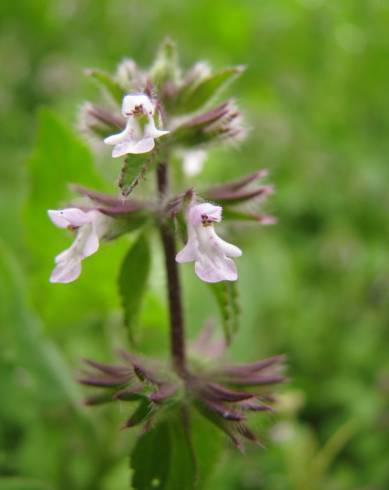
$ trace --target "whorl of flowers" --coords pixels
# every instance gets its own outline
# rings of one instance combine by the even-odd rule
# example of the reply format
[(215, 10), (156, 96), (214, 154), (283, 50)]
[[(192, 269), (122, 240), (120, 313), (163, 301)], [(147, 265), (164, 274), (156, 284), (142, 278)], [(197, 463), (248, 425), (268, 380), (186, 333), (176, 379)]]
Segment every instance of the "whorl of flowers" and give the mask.
[[(136, 407), (124, 423), (123, 428), (129, 428), (140, 425), (143, 432), (151, 429), (163, 416), (164, 412), (182, 404), (189, 397), (192, 406), (227, 435), (238, 449), (244, 451), (244, 440), (261, 444), (257, 436), (247, 425), (248, 415), (253, 412), (272, 412), (274, 400), (271, 390), (272, 386), (285, 380), (282, 373), (284, 356), (276, 356), (248, 364), (225, 364), (215, 360), (212, 366), (198, 372), (194, 369), (184, 382), (169, 371), (168, 367), (158, 362), (121, 351), (120, 355), (125, 363), (113, 365), (85, 359), (86, 368), (79, 377), (79, 382), (98, 391), (88, 396), (85, 400), (86, 405), (97, 405), (117, 401), (134, 402)], [(204, 353), (200, 350), (199, 355)]]

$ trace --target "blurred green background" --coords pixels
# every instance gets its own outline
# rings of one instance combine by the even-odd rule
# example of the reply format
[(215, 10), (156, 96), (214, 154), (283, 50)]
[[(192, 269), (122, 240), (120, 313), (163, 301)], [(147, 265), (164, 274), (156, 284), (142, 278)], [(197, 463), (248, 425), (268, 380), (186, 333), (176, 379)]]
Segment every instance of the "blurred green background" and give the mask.
[[(128, 454), (136, 433), (118, 431), (130, 409), (127, 405), (85, 409), (80, 402), (82, 393), (74, 381), (82, 356), (109, 361), (124, 338), (116, 281), (120, 261), (128, 246), (128, 238), (106, 246), (85, 262), (82, 277), (72, 285), (49, 285), (48, 280), (55, 254), (68, 245), (70, 240), (47, 220), (46, 207), (57, 207), (67, 199), (66, 181), (100, 185), (102, 166), (117, 164), (99, 157), (99, 170), (94, 169), (91, 150), (74, 136), (74, 124), (81, 101), (97, 99), (98, 90), (82, 73), (86, 66), (112, 70), (123, 57), (131, 57), (147, 66), (165, 34), (176, 40), (184, 67), (205, 58), (215, 66), (247, 64), (248, 70), (228, 93), (236, 95), (252, 129), (249, 139), (238, 149), (212, 151), (204, 172), (195, 181), (219, 182), (261, 167), (269, 168), (278, 193), (271, 199), (271, 209), (280, 221), (276, 227), (231, 229), (228, 237), (245, 251), (239, 262), (242, 323), (229, 357), (242, 361), (282, 352), (288, 354), (290, 382), (283, 390), (280, 413), (261, 423), (267, 449), (249, 448), (244, 457), (226, 443), (226, 450), (208, 484), (211, 490), (387, 490), (389, 486), (389, 262), (387, 249), (389, 197), (389, 94), (389, 3), (385, 0), (219, 0), (156, 1), (104, 0), (19, 0), (0, 2), (0, 56), (2, 61), (0, 95), (1, 142), (0, 181), (0, 490), (125, 490), (128, 477)], [(147, 295), (139, 326), (142, 351), (156, 353), (167, 343), (166, 316), (157, 236), (151, 292)], [(195, 278), (191, 267), (183, 268), (190, 338), (217, 309), (206, 287)]]

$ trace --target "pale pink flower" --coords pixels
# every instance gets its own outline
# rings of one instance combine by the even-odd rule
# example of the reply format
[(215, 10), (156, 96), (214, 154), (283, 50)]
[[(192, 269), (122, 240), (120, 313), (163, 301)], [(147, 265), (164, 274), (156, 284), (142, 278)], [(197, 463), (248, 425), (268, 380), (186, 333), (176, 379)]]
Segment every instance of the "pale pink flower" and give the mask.
[(49, 210), (48, 214), (51, 220), (56, 226), (73, 230), (77, 230), (77, 234), (72, 246), (56, 256), (55, 261), (56, 265), (50, 277), (50, 282), (57, 283), (68, 283), (77, 279), (81, 272), (81, 260), (93, 254), (98, 250), (100, 238), (103, 236), (107, 228), (107, 222), (111, 219), (96, 210), (86, 211), (76, 208), (69, 208), (61, 210)]
[(187, 220), (188, 240), (183, 250), (178, 253), (176, 257), (177, 262), (182, 263), (195, 261), (195, 271), (199, 278), (206, 282), (213, 283), (225, 280), (230, 281), (235, 281), (238, 277), (236, 265), (230, 257), (238, 257), (242, 255), (241, 249), (223, 240), (216, 234), (213, 224), (221, 221), (222, 210), (222, 206), (216, 206), (210, 203), (203, 203), (190, 206), (187, 213)]
[(104, 143), (114, 146), (112, 153), (112, 157), (116, 158), (129, 154), (140, 154), (149, 152), (154, 148), (155, 144), (154, 140), (168, 133), (168, 131), (157, 129), (155, 125), (156, 107), (152, 100), (145, 94), (130, 94), (123, 97), (122, 110), (122, 114), (127, 120), (125, 129), (119, 133), (108, 137), (104, 139)]

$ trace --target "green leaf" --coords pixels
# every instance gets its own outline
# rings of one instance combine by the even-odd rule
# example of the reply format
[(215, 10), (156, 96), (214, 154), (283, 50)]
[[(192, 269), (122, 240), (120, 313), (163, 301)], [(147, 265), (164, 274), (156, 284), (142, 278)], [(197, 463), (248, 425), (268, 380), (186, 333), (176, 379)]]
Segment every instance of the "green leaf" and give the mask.
[(99, 252), (83, 261), (83, 270), (79, 280), (67, 285), (49, 283), (49, 277), (54, 265), (54, 257), (72, 244), (73, 237), (68, 231), (56, 228), (48, 217), (47, 210), (68, 206), (74, 195), (69, 188), (69, 183), (79, 183), (86, 187), (102, 190), (108, 190), (96, 171), (90, 150), (67, 123), (46, 108), (38, 113), (38, 130), (36, 146), (27, 166), (29, 174), (29, 191), (24, 210), (25, 228), (29, 254), (29, 275), (34, 304), (49, 327), (60, 325), (71, 326), (72, 322), (79, 322), (92, 312), (94, 316), (105, 314), (109, 309), (118, 307), (118, 301), (116, 285), (118, 264), (125, 250), (126, 244), (124, 240), (117, 240), (101, 245)]
[(148, 420), (153, 413), (153, 406), (151, 401), (147, 399), (141, 401), (136, 409), (125, 424), (125, 427), (133, 427), (138, 425)]
[(199, 109), (205, 105), (223, 89), (229, 83), (242, 73), (244, 68), (240, 66), (235, 67), (230, 67), (223, 69), (208, 76), (202, 80), (196, 85), (194, 87), (190, 87), (188, 91), (183, 90), (179, 96), (177, 103), (180, 113), (189, 112), (193, 112)]
[(52, 490), (52, 487), (48, 484), (27, 478), (11, 477), (0, 478), (0, 490)]
[(121, 104), (123, 98), (125, 94), (123, 87), (117, 82), (113, 76), (106, 72), (102, 70), (98, 69), (90, 69), (86, 71), (89, 76), (96, 80), (103, 88), (105, 88), (115, 101)]
[(45, 402), (54, 402), (59, 400), (68, 402), (78, 414), (82, 414), (81, 400), (82, 395), (69, 369), (55, 345), (44, 337), (40, 320), (33, 312), (28, 302), (27, 292), (19, 265), (15, 257), (0, 243), (0, 323), (2, 327), (2, 343), (11, 346), (20, 362), (20, 366), (26, 369), (41, 389), (35, 389), (35, 393), (43, 396)]
[(131, 466), (133, 470), (133, 478), (132, 483), (135, 490), (150, 490), (154, 489), (163, 490), (174, 490), (181, 489), (190, 490), (195, 488), (195, 465), (192, 450), (188, 442), (181, 419), (176, 413), (177, 416), (161, 423), (140, 438), (137, 443), (132, 454), (131, 461)]
[(128, 154), (124, 162), (120, 172), (118, 184), (120, 188), (123, 197), (128, 197), (129, 195), (139, 183), (144, 176), (153, 158), (152, 155), (145, 158), (144, 154)]
[(355, 435), (359, 428), (356, 419), (349, 419), (335, 431), (321, 448), (316, 455), (312, 457), (312, 463), (315, 480), (320, 481), (324, 479), (325, 475), (329, 468), (336, 458), (339, 453), (348, 443), (351, 438)]
[(228, 344), (231, 342), (232, 336), (238, 330), (239, 324), (240, 307), (238, 301), (238, 293), (236, 283), (229, 281), (224, 281), (222, 282), (209, 284), (218, 305), (223, 327), (225, 338)]
[(126, 255), (122, 264), (119, 277), (119, 289), (124, 311), (124, 321), (129, 333), (129, 337), (133, 340), (133, 334), (132, 330), (133, 324), (137, 317), (141, 307), (143, 298), (145, 293), (150, 269), (151, 256), (150, 251), (149, 244), (144, 234), (141, 234)]
[(93, 188), (102, 186), (102, 181), (95, 170), (91, 152), (85, 143), (77, 137), (72, 128), (55, 113), (47, 109), (41, 109), (38, 114), (38, 129), (35, 149), (28, 163), (28, 169), (31, 174), (31, 181), (29, 197), (29, 208), (32, 204), (36, 207), (41, 204), (54, 206), (57, 201), (70, 197), (68, 182), (76, 182)]
[(222, 431), (216, 427), (196, 410), (192, 410), (190, 423), (191, 431), (191, 438), (196, 464), (196, 484), (195, 489), (199, 490), (203, 488), (213, 488), (207, 485), (220, 460), (225, 446), (225, 437)]
[(168, 488), (167, 486), (169, 475), (169, 468), (171, 452), (171, 442), (168, 423), (164, 422), (143, 435), (139, 439), (132, 453), (131, 460), (131, 466), (133, 470), (133, 474), (132, 485), (135, 490), (145, 490), (158, 488), (160, 490)]
[(224, 445), (222, 432), (217, 429), (203, 417), (194, 411), (189, 411), (190, 419), (186, 418), (183, 411), (177, 411), (167, 419), (145, 434), (138, 440), (131, 457), (131, 466), (133, 470), (133, 478), (132, 483), (135, 490), (149, 490), (157, 488), (161, 490), (193, 489), (200, 490), (204, 488), (212, 473), (220, 457)]
[[(198, 488), (197, 483), (198, 478), (197, 463), (193, 448), (190, 424), (189, 420), (185, 421), (177, 417), (169, 421), (169, 432), (171, 444), (170, 459), (169, 485), (167, 488), (170, 490), (181, 488), (190, 489)], [(187, 422), (189, 422), (187, 426), (183, 425)]]

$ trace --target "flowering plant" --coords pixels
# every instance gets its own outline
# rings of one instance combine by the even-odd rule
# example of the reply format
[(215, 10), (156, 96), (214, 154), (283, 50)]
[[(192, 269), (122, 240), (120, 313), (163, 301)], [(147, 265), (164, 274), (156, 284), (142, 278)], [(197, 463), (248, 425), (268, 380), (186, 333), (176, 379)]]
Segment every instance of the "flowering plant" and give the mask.
[[(135, 238), (120, 275), (122, 299), (126, 313), (124, 322), (130, 327), (145, 290), (148, 268), (145, 252), (153, 229), (158, 229), (164, 255), (169, 309), (171, 358), (168, 363), (142, 356), (132, 342), (131, 353), (123, 349), (120, 354), (124, 364), (114, 365), (88, 360), (86, 369), (80, 377), (80, 383), (100, 389), (86, 399), (88, 406), (118, 400), (138, 404), (125, 421), (124, 427), (142, 426), (142, 435), (132, 454), (133, 484), (139, 489), (155, 486), (168, 489), (168, 475), (157, 465), (145, 471), (143, 464), (149, 447), (161, 442), (166, 432), (181, 434), (190, 453), (193, 466), (197, 456), (192, 439), (191, 416), (196, 411), (229, 436), (235, 445), (242, 450), (244, 440), (258, 443), (258, 436), (247, 426), (249, 412), (271, 411), (274, 399), (269, 387), (283, 381), (281, 355), (246, 364), (230, 364), (222, 361), (222, 354), (231, 342), (239, 321), (239, 308), (236, 301), (237, 260), (242, 254), (242, 249), (216, 234), (223, 217), (227, 221), (253, 222), (260, 225), (274, 224), (275, 218), (261, 212), (261, 205), (273, 191), (272, 186), (261, 183), (268, 174), (263, 170), (205, 189), (195, 189), (189, 177), (202, 168), (210, 146), (232, 145), (242, 140), (247, 132), (235, 101), (213, 102), (217, 94), (244, 70), (240, 66), (214, 71), (205, 63), (198, 63), (185, 73), (179, 68), (175, 46), (166, 40), (149, 71), (141, 70), (133, 60), (123, 60), (114, 76), (99, 70), (89, 70), (89, 75), (98, 81), (109, 98), (104, 104), (85, 103), (80, 113), (80, 132), (94, 143), (96, 150), (108, 158), (108, 146), (112, 146), (112, 158), (124, 158), (118, 180), (118, 195), (110, 195), (76, 185), (72, 187), (82, 198), (63, 209), (47, 211), (51, 220), (59, 228), (66, 228), (77, 235), (71, 247), (56, 256), (51, 282), (69, 283), (77, 279), (81, 272), (81, 261), (98, 251), (100, 243), (131, 233)], [(188, 350), (186, 339), (179, 264), (194, 261), (194, 270), (199, 279), (208, 283), (220, 307), (224, 338), (207, 325)], [(175, 182), (172, 177), (173, 161), (180, 160), (182, 178)], [(150, 190), (145, 184), (155, 175), (156, 191)], [(192, 482), (181, 488), (193, 488), (195, 477)]]

